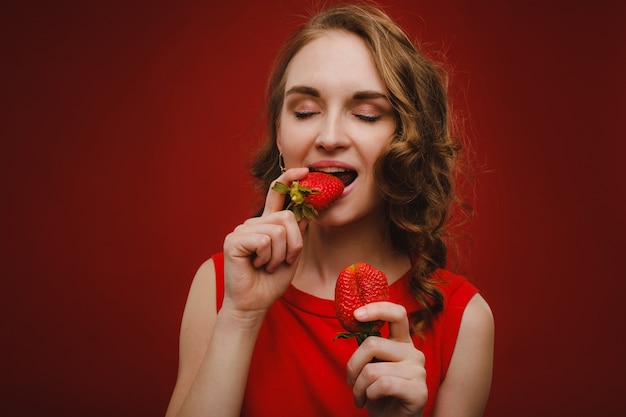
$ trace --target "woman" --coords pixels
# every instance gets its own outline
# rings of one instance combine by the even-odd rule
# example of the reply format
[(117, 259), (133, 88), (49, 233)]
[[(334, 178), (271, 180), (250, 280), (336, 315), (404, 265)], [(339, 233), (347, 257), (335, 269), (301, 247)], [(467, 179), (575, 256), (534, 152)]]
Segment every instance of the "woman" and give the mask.
[[(477, 416), (483, 413), (490, 387), (493, 349), (493, 319), (487, 303), (465, 279), (446, 271), (446, 221), (451, 204), (456, 201), (453, 184), (454, 164), (459, 148), (449, 133), (445, 85), (437, 67), (416, 50), (403, 32), (381, 10), (366, 6), (343, 6), (320, 12), (290, 38), (280, 55), (268, 87), (268, 138), (253, 167), (253, 175), (263, 183), (266, 197), (262, 213), (238, 226), (224, 241), (224, 250), (201, 266), (191, 286), (181, 328), (179, 375), (167, 416), (333, 416)], [(391, 301), (370, 304), (354, 312), (359, 321), (385, 320), (389, 330), (381, 337), (368, 337), (360, 347), (350, 340), (333, 341), (333, 335), (342, 330), (333, 312), (334, 283), (341, 269), (360, 260), (386, 272), (390, 285)], [(271, 189), (273, 181), (287, 183), (304, 178), (310, 170), (340, 172), (346, 188), (339, 200), (312, 220), (296, 221), (293, 213), (284, 209), (284, 197)]]

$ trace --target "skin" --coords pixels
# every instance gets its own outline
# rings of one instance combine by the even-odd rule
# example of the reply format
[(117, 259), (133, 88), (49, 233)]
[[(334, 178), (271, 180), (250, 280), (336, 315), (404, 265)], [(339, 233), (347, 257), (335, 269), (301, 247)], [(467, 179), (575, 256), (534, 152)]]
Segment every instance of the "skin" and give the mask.
[[(311, 222), (304, 220), (298, 223), (291, 212), (282, 210), (283, 197), (272, 191), (268, 192), (263, 213), (260, 217), (247, 220), (226, 237), (224, 244), (225, 266), (225, 291), (222, 309), (216, 314), (215, 271), (211, 260), (201, 266), (191, 287), (181, 327), (179, 375), (167, 413), (167, 417), (204, 415), (239, 416), (254, 343), (268, 309), (290, 285), (321, 298), (332, 299), (336, 278), (348, 259), (361, 259), (386, 272), (389, 277), (400, 277), (410, 268), (407, 254), (395, 252), (383, 227), (383, 202), (374, 184), (373, 163), (396, 128), (391, 106), (384, 95), (385, 89), (377, 73), (367, 48), (361, 39), (347, 32), (331, 31), (310, 42), (298, 52), (288, 67), (284, 106), (281, 114), (278, 143), (288, 170), (277, 179), (284, 183), (303, 178), (311, 168), (343, 167), (356, 171), (358, 176), (336, 203)], [(425, 379), (424, 356), (411, 342), (406, 311), (402, 306), (386, 302), (370, 304), (355, 311), (355, 317), (360, 321), (385, 320), (390, 324), (390, 338), (370, 337), (355, 352), (347, 364), (346, 380), (353, 388), (355, 406), (366, 408), (371, 416), (420, 416), (428, 395)], [(490, 387), (493, 349), (493, 318), (486, 302), (477, 294), (467, 306), (448, 373), (441, 387), (435, 411), (436, 416), (480, 416), (484, 408)], [(380, 362), (370, 362), (375, 356)]]

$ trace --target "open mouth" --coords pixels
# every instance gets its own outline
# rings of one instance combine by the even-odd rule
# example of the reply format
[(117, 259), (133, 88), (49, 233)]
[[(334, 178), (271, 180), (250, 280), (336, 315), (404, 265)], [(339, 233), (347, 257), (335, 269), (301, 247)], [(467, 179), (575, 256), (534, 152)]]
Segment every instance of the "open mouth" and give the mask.
[(356, 179), (358, 175), (356, 171), (350, 170), (344, 168), (334, 167), (330, 167), (326, 168), (317, 169), (311, 168), (310, 171), (313, 172), (323, 172), (334, 176), (340, 179), (346, 187), (352, 183)]

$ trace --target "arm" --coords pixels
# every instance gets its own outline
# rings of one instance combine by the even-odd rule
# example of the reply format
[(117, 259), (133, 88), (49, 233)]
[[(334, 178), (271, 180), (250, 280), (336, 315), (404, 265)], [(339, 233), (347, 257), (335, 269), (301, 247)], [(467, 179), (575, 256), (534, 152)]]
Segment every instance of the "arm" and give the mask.
[(258, 323), (244, 320), (239, 323), (235, 317), (216, 312), (215, 272), (213, 264), (210, 260), (200, 267), (191, 286), (181, 326), (180, 338), (179, 369), (176, 385), (165, 417), (202, 414), (206, 415), (210, 409), (220, 415), (239, 415), (252, 351), (262, 317)]
[(179, 346), (179, 366), (176, 384), (165, 417), (173, 417), (181, 407), (186, 395), (189, 390), (206, 352), (215, 324), (217, 314), (216, 309), (216, 294), (214, 265), (212, 260), (208, 260), (198, 270), (190, 288), (181, 324)]
[(435, 417), (475, 417), (482, 416), (490, 392), (493, 362), (494, 340), (494, 322), (492, 313), (487, 303), (478, 293), (470, 301), (466, 307), (461, 322), (456, 344), (446, 376), (440, 388), (434, 413)]
[[(284, 197), (270, 190), (267, 197), (263, 216), (247, 220), (226, 237), (224, 244), (224, 278), (225, 290), (222, 308), (216, 313), (215, 268), (210, 260), (200, 268), (191, 286), (181, 328), (179, 372), (176, 385), (167, 412), (166, 417), (200, 416), (211, 414), (222, 416), (239, 416), (244, 396), (248, 373), (256, 339), (268, 309), (284, 292), (292, 280), (303, 243), (302, 234), (307, 225), (306, 221), (297, 222), (292, 212), (282, 210)], [(282, 181), (290, 182), (304, 176), (308, 169), (290, 169), (278, 178)]]

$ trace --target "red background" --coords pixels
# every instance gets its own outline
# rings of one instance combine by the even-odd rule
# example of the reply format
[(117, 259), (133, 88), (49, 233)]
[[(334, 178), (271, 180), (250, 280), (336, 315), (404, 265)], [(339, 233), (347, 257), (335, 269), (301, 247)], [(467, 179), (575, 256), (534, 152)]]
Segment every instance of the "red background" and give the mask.
[[(258, 120), (268, 68), (282, 40), (310, 8), (311, 1), (272, 0), (209, 4), (201, 1), (163, 2), (82, 2), (4, 1), (0, 6), (1, 95), (0, 120), (1, 346), (2, 415), (83, 415), (147, 416), (163, 415), (176, 377), (178, 330), (189, 284), (199, 263), (221, 247), (223, 236), (253, 211), (246, 162), (259, 133)], [(487, 416), (526, 416), (617, 415), (625, 413), (624, 392), (624, 238), (626, 73), (622, 2), (501, 2), (388, 0), (387, 11), (434, 50), (443, 50), (452, 69), (456, 105), (467, 117), (466, 128), (485, 173), (479, 177), (470, 262), (466, 272), (480, 288), (495, 312), (497, 330), (495, 376)]]

